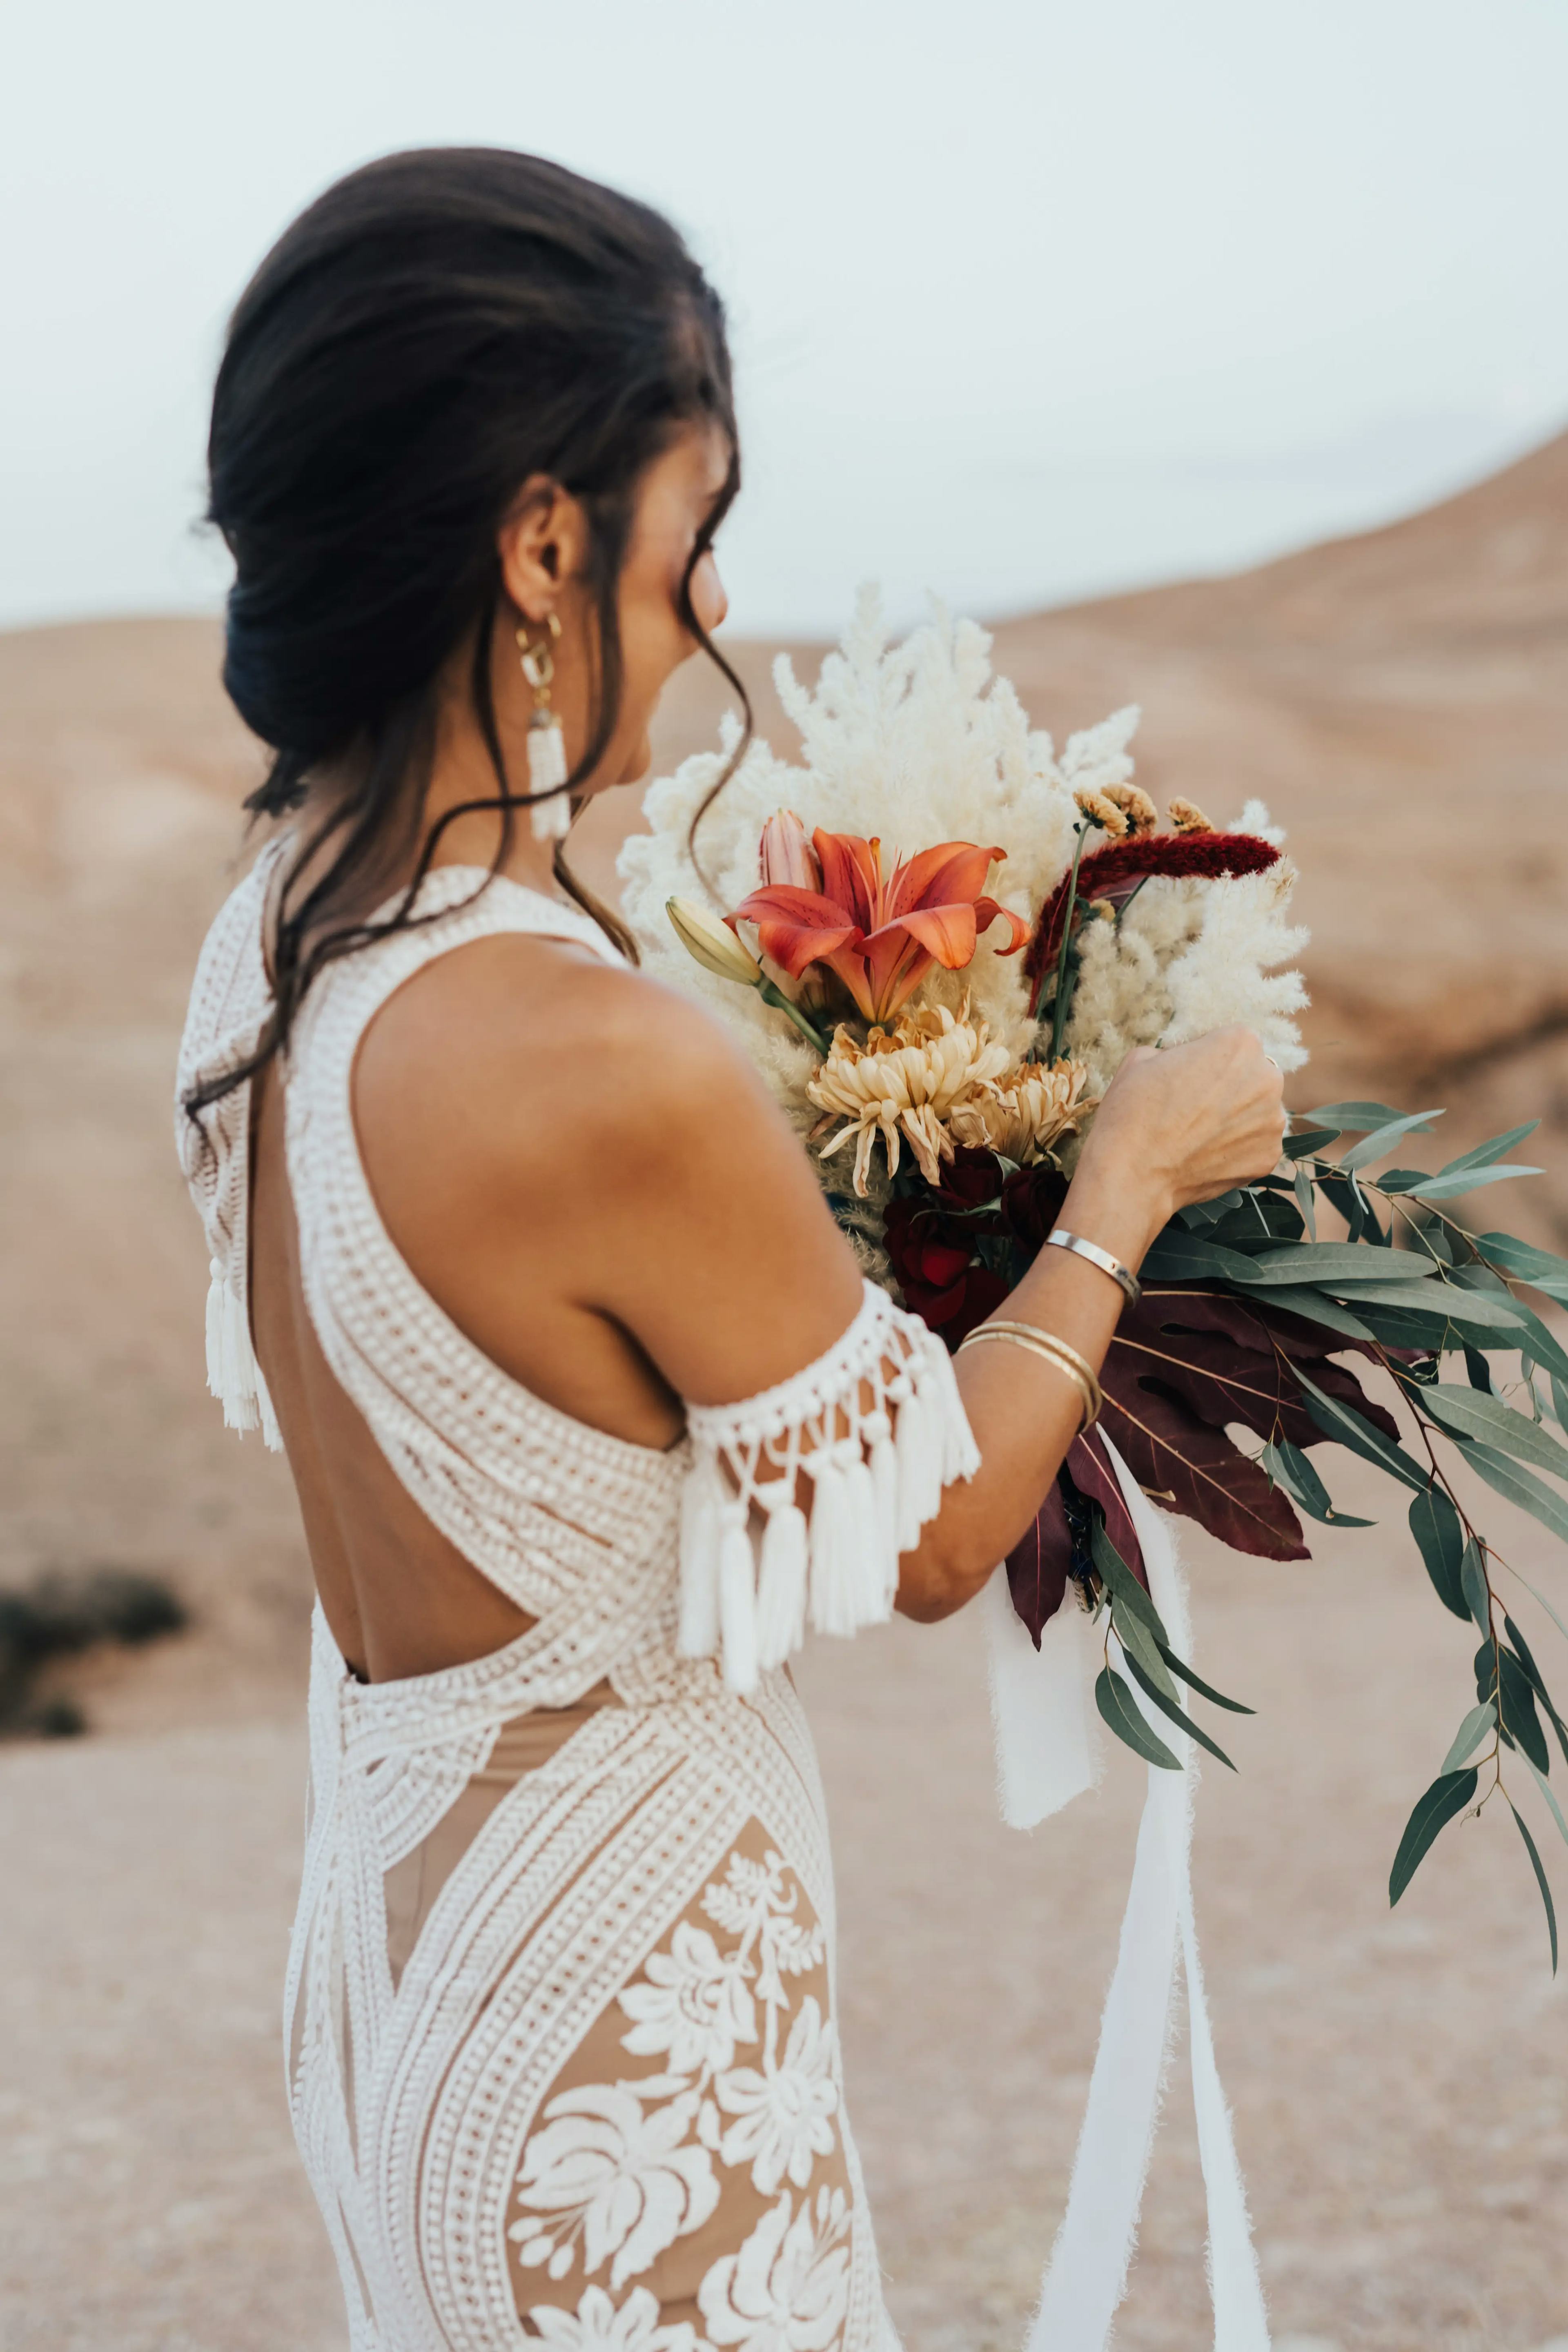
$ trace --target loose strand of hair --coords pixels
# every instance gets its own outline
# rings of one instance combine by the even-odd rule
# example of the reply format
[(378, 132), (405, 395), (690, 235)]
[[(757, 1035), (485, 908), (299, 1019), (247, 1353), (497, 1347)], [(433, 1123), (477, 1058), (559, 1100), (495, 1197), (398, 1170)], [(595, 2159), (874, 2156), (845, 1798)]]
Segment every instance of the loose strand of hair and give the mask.
[(717, 646), (695, 611), (690, 592), (697, 567), (712, 547), (720, 527), (741, 489), (741, 467), (738, 445), (731, 436), (731, 457), (726, 477), (694, 543), (679, 588), (679, 607), (682, 621), (704, 654), (728, 683), (740, 703), (742, 721), (742, 734), (721, 772), (694, 812), (687, 833), (688, 852), (696, 874), (715, 907), (721, 904), (720, 894), (699, 857), (696, 839), (699, 824), (743, 763), (754, 739), (754, 715), (749, 691), (735, 668)]

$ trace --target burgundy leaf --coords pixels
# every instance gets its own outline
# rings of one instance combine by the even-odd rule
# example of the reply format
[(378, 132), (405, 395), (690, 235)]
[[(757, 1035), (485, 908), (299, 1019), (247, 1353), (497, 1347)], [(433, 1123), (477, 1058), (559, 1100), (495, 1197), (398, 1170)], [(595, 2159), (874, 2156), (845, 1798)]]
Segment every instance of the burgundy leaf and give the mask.
[(1371, 1349), (1297, 1316), (1220, 1292), (1173, 1285), (1145, 1290), (1138, 1308), (1124, 1311), (1111, 1344), (1141, 1356), (1142, 1375), (1170, 1382), (1202, 1419), (1240, 1422), (1268, 1439), (1280, 1433), (1300, 1447), (1328, 1441), (1308, 1413), (1290, 1366), (1300, 1361), (1318, 1388), (1355, 1408), (1393, 1440), (1399, 1434), (1397, 1423), (1385, 1408), (1367, 1397), (1351, 1370), (1332, 1359), (1345, 1352), (1370, 1354)]
[[(1199, 1419), (1217, 1429), (1238, 1423), (1267, 1441), (1281, 1436), (1301, 1447), (1326, 1441), (1311, 1417), (1292, 1369), (1298, 1360), (1242, 1347), (1223, 1333), (1173, 1328), (1163, 1318), (1169, 1310), (1141, 1306), (1123, 1312), (1101, 1374), (1102, 1385), (1131, 1405), (1134, 1387), (1173, 1394)], [(1364, 1413), (1392, 1437), (1398, 1437), (1397, 1426), (1383, 1408), (1373, 1405), (1349, 1370), (1325, 1359), (1311, 1363), (1310, 1375), (1318, 1386)]]
[(1039, 1648), (1044, 1625), (1063, 1603), (1073, 1546), (1060, 1485), (1055, 1479), (1036, 1518), (1021, 1541), (1007, 1554), (1006, 1568), (1013, 1607), (1027, 1629), (1036, 1648)]
[(1038, 1649), (1044, 1625), (1064, 1602), (1073, 1552), (1073, 1533), (1068, 1512), (1067, 1489), (1070, 1485), (1082, 1501), (1100, 1506), (1110, 1540), (1146, 1590), (1147, 1575), (1139, 1541), (1121, 1491), (1095, 1432), (1076, 1439), (1030, 1529), (1008, 1555), (1006, 1563), (1012, 1603)]
[(1237, 1449), (1223, 1431), (1204, 1422), (1167, 1388), (1153, 1389), (1133, 1377), (1121, 1388), (1109, 1360), (1101, 1377), (1107, 1392), (1101, 1424), (1143, 1489), (1163, 1507), (1194, 1519), (1232, 1549), (1251, 1555), (1279, 1559), (1310, 1559), (1296, 1516), (1282, 1490), (1272, 1486), (1265, 1471)]
[(1108, 1537), (1125, 1563), (1147, 1590), (1148, 1580), (1137, 1535), (1119, 1482), (1104, 1451), (1097, 1427), (1076, 1439), (1068, 1454), (1066, 1467), (1079, 1493), (1103, 1508)]

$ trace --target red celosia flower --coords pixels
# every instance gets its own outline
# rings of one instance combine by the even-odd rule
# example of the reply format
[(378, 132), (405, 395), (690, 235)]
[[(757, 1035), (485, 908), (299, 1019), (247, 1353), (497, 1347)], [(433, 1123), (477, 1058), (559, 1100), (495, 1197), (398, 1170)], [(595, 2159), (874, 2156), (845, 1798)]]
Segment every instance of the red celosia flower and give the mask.
[(1009, 925), (1014, 937), (1003, 954), (1016, 953), (1026, 942), (1027, 926), (991, 898), (981, 895), (989, 867), (1005, 853), (961, 842), (942, 844), (885, 871), (879, 841), (816, 831), (808, 846), (800, 820), (785, 810), (769, 821), (763, 838), (763, 883), (727, 919), (754, 921), (763, 954), (797, 981), (814, 962), (827, 966), (844, 982), (863, 1017), (884, 1024), (895, 1015), (933, 964), (958, 971), (973, 961), (980, 932), (999, 919)]
[[(1216, 877), (1261, 872), (1279, 861), (1280, 851), (1259, 836), (1246, 834), (1208, 832), (1132, 837), (1085, 854), (1079, 864), (1076, 897), (1079, 908), (1099, 899), (1121, 907), (1144, 879), (1152, 876)], [(1069, 877), (1065, 877), (1043, 905), (1024, 966), (1032, 982), (1030, 1010), (1036, 1012), (1046, 980), (1055, 969), (1068, 916)]]

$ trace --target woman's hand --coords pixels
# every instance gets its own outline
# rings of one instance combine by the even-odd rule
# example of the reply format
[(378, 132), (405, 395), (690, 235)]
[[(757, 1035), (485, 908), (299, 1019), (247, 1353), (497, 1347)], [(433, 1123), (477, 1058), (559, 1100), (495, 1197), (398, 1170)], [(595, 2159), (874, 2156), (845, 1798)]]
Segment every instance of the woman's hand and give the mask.
[(1096, 1115), (1079, 1165), (1079, 1178), (1092, 1183), (1119, 1164), (1135, 1173), (1147, 1195), (1153, 1235), (1176, 1210), (1268, 1175), (1279, 1160), (1286, 1124), (1281, 1075), (1250, 1028), (1234, 1024), (1189, 1044), (1163, 1051), (1137, 1047), (1123, 1064)]
[[(1135, 1051), (1118, 1074), (1095, 1117), (1059, 1218), (1064, 1228), (1109, 1250), (1133, 1270), (1175, 1209), (1267, 1174), (1279, 1160), (1284, 1130), (1281, 1076), (1250, 1029), (1234, 1026), (1177, 1049)], [(944, 1616), (963, 1603), (1025, 1531), (1071, 1444), (1080, 1411), (1075, 1392), (1059, 1374), (1004, 1344), (966, 1352), (957, 1364), (960, 1385), (983, 1457), (982, 1472), (968, 1486), (950, 1489), (941, 1513), (903, 1563), (898, 1606), (922, 1621)], [(1045, 1248), (1004, 1306), (1003, 1314), (1057, 1334), (1100, 1366), (1122, 1310), (1121, 1294), (1107, 1274), (1062, 1250)]]

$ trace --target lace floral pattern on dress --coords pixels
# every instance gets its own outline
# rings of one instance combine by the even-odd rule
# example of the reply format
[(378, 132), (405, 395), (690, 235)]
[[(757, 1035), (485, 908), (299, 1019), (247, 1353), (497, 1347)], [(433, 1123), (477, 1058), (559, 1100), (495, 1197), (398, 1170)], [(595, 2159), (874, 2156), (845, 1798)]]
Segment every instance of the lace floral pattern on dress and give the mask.
[(838, 2343), (848, 2306), (850, 2206), (841, 2187), (811, 2184), (817, 2159), (834, 2155), (841, 2095), (835, 2028), (814, 1992), (793, 1999), (802, 1978), (823, 1967), (826, 1943), (820, 1921), (801, 1917), (801, 1887), (772, 1847), (761, 1858), (731, 1852), (723, 1876), (706, 1886), (701, 1908), (725, 1938), (687, 1918), (616, 1998), (630, 2027), (619, 2039), (629, 2054), (664, 2059), (665, 2070), (631, 2081), (578, 2085), (550, 2099), (527, 2143), (518, 2178), (520, 2216), (509, 2228), (520, 2264), (563, 2281), (579, 2263), (590, 2281), (574, 2315), (541, 2305), (527, 2315), (548, 2344), (663, 2347), (655, 2300), (638, 2286), (617, 2306), (612, 2297), (681, 2236), (699, 2230), (719, 2205), (723, 2172), (741, 2170), (772, 2204), (738, 2248), (710, 2264), (697, 2291), (706, 2334), (668, 2330), (669, 2352), (828, 2352)]

